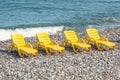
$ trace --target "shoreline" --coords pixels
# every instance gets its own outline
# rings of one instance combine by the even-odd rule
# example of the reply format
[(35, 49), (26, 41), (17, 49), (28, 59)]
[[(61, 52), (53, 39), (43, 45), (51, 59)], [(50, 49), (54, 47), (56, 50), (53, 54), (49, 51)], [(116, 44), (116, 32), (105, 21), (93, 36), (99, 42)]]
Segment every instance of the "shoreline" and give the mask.
[[(109, 41), (118, 42), (120, 42), (120, 28), (112, 28), (108, 29), (102, 29), (98, 30), (98, 32), (100, 35), (101, 36), (106, 36), (107, 37)], [(64, 41), (64, 35), (62, 30), (61, 32), (59, 32), (55, 34), (49, 35), (49, 36), (51, 40), (56, 40), (61, 46), (63, 39)], [(8, 45), (11, 41), (11, 39), (6, 40), (0, 41), (0, 48), (3, 48), (3, 50), (7, 50), (7, 47)], [(36, 36), (32, 37), (24, 37), (26, 42), (30, 42), (33, 46), (35, 44), (36, 40)], [(76, 31), (76, 33), (78, 36), (78, 38), (85, 38), (85, 31), (81, 32)]]
[[(98, 79), (103, 80), (109, 80), (107, 79), (114, 80), (119, 80), (120, 78), (120, 28), (111, 28), (113, 29), (98, 30), (99, 34), (102, 35), (106, 36), (109, 40), (116, 43), (116, 47), (115, 50), (102, 51), (98, 51), (97, 49), (92, 46), (93, 47), (91, 51), (90, 52), (82, 51), (84, 52), (79, 52), (76, 54), (73, 52), (71, 48), (69, 48), (65, 49), (65, 51), (64, 55), (55, 54), (53, 55), (46, 55), (45, 51), (43, 51), (39, 50), (39, 54), (38, 57), (35, 57), (19, 58), (17, 52), (13, 52), (9, 53), (7, 50), (7, 47), (11, 40), (4, 41), (0, 41), (0, 78), (1, 80), (22, 79), (30, 79), (34, 80), (38, 79), (42, 80), (46, 79), (55, 80), (61, 80), (59, 79), (68, 80), (84, 79), (86, 80), (90, 79), (94, 80)], [(57, 33), (59, 34), (50, 35), (51, 40), (54, 39), (56, 39), (60, 46), (64, 37), (62, 33)], [(36, 39), (35, 37), (31, 37), (29, 38), (25, 38), (26, 41), (31, 43), (34, 44)], [(85, 36), (85, 34), (80, 32), (77, 32), (78, 36), (84, 38)]]

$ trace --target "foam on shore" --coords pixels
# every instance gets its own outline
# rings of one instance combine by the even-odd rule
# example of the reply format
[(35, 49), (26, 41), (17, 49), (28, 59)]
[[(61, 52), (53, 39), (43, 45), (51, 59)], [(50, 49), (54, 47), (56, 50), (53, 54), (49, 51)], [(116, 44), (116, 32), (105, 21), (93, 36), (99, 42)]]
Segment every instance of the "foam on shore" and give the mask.
[(56, 26), (52, 27), (54, 26), (50, 26), (48, 27), (42, 27), (32, 28), (28, 28), (22, 29), (24, 28), (10, 29), (0, 29), (0, 41), (2, 41), (10, 39), (10, 35), (14, 33), (19, 33), (23, 34), (24, 37), (31, 37), (36, 36), (34, 35), (38, 32), (46, 32), (50, 34), (54, 34), (58, 32), (58, 31), (62, 31), (64, 27), (65, 26)]

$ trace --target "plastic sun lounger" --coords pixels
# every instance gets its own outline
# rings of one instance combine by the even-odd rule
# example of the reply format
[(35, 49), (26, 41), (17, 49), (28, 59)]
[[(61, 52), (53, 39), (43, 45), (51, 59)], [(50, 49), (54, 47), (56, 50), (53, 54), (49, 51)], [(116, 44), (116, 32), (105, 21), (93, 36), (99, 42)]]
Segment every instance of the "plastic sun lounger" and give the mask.
[(91, 45), (87, 44), (84, 40), (83, 38), (78, 39), (78, 38), (75, 31), (73, 30), (66, 30), (65, 32), (64, 30), (65, 41), (64, 39), (63, 46), (67, 46), (65, 45), (70, 44), (74, 52), (78, 52), (78, 50), (83, 48), (84, 49), (88, 50), (88, 52), (91, 48)]
[(30, 43), (26, 43), (22, 34), (12, 34), (11, 37), (12, 38), (12, 42), (8, 47), (9, 51), (11, 52), (13, 49), (14, 48), (18, 50), (18, 53), (20, 57), (24, 57), (26, 55), (27, 56), (31, 55), (34, 56), (38, 56), (38, 52), (35, 48), (34, 50), (32, 46)]
[(35, 48), (42, 47), (45, 49), (46, 53), (50, 55), (51, 53), (52, 55), (52, 51), (59, 51), (60, 54), (63, 54), (64, 52), (64, 47), (59, 46), (57, 42), (55, 41), (51, 41), (48, 34), (49, 33), (43, 32), (39, 33), (36, 34), (37, 40), (37, 41), (35, 45)]
[(114, 48), (116, 44), (112, 42), (108, 41), (108, 39), (104, 36), (100, 36), (95, 28), (88, 28), (87, 30), (86, 28), (86, 32), (87, 36), (86, 39), (88, 42), (92, 42), (95, 43), (98, 49), (98, 50), (102, 50), (106, 48), (107, 47), (110, 49), (114, 49)]

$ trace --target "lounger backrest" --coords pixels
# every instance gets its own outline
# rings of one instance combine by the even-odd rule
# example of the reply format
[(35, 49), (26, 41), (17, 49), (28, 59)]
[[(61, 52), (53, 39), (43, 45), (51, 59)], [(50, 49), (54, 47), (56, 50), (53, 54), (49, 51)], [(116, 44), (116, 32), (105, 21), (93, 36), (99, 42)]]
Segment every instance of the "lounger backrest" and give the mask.
[(66, 40), (68, 40), (72, 42), (78, 42), (78, 38), (75, 31), (73, 30), (67, 30), (69, 31), (64, 31), (64, 33)]
[(90, 38), (92, 38), (96, 40), (99, 40), (100, 38), (100, 37), (96, 29), (94, 28), (88, 28), (90, 29), (86, 29), (87, 36)]
[(36, 36), (39, 42), (41, 42), (45, 44), (50, 44), (51, 42), (51, 41), (48, 34), (45, 32), (40, 32), (42, 33), (37, 33)]
[(11, 34), (11, 36), (13, 44), (17, 45), (19, 48), (19, 46), (24, 47), (26, 44), (24, 38), (22, 34)]

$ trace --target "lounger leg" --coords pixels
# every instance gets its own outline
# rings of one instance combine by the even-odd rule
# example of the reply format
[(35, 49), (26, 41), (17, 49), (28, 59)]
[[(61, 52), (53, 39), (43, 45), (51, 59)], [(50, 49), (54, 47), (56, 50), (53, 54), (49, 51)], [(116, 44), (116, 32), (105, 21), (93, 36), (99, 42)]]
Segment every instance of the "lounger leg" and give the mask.
[(78, 48), (76, 48), (76, 47), (72, 45), (73, 50), (75, 53), (78, 52)]
[(47, 54), (50, 55), (51, 55), (50, 51), (46, 48), (45, 49)]
[(103, 44), (96, 43), (96, 45), (98, 49), (99, 50), (103, 50), (104, 49), (102, 45)]
[(21, 53), (21, 50), (18, 49), (18, 54), (22, 59), (24, 56), (25, 55)]
[(114, 45), (112, 49), (113, 49), (114, 51), (115, 47)]
[(87, 38), (85, 39), (86, 43), (90, 44), (90, 40)]
[(66, 46), (66, 42), (64, 41), (62, 44), (63, 48), (64, 47)]
[(35, 49), (38, 49), (38, 45), (37, 42), (34, 46)]
[(38, 56), (38, 52), (34, 53), (37, 55), (34, 56)]
[(11, 52), (13, 48), (13, 46), (11, 45), (8, 46), (8, 51)]
[(88, 51), (90, 51), (91, 48), (90, 47), (85, 49)]
[(114, 50), (115, 48), (115, 46), (114, 46), (110, 48), (110, 50)]
[(61, 49), (60, 54), (64, 54), (64, 50), (62, 50)]

